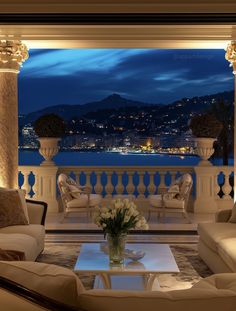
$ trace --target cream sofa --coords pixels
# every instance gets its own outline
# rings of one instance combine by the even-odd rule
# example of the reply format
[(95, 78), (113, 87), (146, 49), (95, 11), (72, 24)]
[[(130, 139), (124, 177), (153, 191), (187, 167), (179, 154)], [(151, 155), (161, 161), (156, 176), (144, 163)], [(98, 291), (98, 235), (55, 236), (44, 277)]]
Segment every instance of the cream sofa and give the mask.
[(231, 215), (231, 210), (223, 210), (218, 213), (216, 217), (216, 223), (202, 223), (198, 225), (199, 240), (198, 247), (198, 251), (200, 256), (214, 273), (232, 272), (236, 272), (236, 223), (232, 223), (228, 222)]
[(33, 262), (10, 262), (2, 261), (0, 264), (0, 292), (1, 310), (13, 311), (42, 310), (56, 310), (111, 311), (130, 310), (141, 311), (145, 310), (152, 311), (160, 310), (171, 311), (197, 311), (201, 310), (228, 311), (235, 311), (236, 301), (236, 273), (214, 275), (202, 280), (190, 289), (170, 291), (169, 292), (153, 291), (129, 291), (107, 290), (85, 290), (79, 279), (72, 271), (58, 266)]
[(44, 225), (46, 214), (47, 208), (47, 204), (43, 202), (35, 201), (31, 200), (27, 200), (27, 205), (30, 224), (28, 225), (17, 225), (0, 228), (0, 248), (7, 250), (14, 250), (21, 251), (25, 253), (26, 260), (30, 261), (34, 261), (44, 248), (45, 230)]

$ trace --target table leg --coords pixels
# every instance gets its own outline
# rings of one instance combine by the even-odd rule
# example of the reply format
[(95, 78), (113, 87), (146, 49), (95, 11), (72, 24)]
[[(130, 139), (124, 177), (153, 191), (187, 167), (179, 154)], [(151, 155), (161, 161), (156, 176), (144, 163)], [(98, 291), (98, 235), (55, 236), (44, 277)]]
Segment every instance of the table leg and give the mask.
[[(153, 284), (157, 276), (157, 274), (147, 274), (145, 275), (144, 276), (144, 289), (147, 291), (151, 291), (153, 286)], [(158, 284), (158, 288), (160, 288), (159, 283)]]
[(100, 273), (99, 276), (101, 278), (103, 285), (104, 289), (111, 289), (111, 279), (109, 274), (104, 273)]

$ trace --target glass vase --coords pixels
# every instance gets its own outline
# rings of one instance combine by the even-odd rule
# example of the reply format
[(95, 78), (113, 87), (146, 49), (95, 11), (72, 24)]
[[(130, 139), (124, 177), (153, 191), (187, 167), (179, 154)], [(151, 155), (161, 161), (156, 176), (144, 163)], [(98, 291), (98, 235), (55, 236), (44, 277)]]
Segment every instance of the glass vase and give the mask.
[(110, 264), (115, 265), (119, 265), (124, 263), (124, 255), (126, 240), (127, 235), (125, 234), (115, 235), (107, 234), (108, 248), (109, 256), (109, 260)]

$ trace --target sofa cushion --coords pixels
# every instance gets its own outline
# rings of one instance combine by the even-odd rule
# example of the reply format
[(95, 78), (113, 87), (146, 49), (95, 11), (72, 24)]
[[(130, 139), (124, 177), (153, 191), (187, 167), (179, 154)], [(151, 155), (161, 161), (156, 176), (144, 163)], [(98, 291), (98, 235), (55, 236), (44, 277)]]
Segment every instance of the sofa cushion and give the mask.
[(22, 199), (22, 194), (20, 191), (13, 189), (8, 189), (0, 188), (0, 228), (13, 225), (26, 225), (29, 223), (27, 218), (25, 214), (24, 208), (22, 204), (23, 197)]
[(89, 197), (89, 206), (94, 207), (100, 205), (102, 199), (101, 195), (97, 194), (90, 194)]
[(218, 247), (218, 243), (223, 239), (227, 238), (236, 237), (236, 228), (235, 224), (231, 223), (200, 223), (198, 226), (198, 232), (200, 236), (200, 239), (203, 240), (206, 245), (216, 252), (217, 252)]
[[(174, 198), (172, 194), (170, 193), (165, 193), (163, 197), (164, 205), (166, 208), (175, 209), (183, 209), (184, 207), (185, 201), (181, 199)], [(151, 205), (151, 206), (156, 207), (162, 207), (162, 196), (160, 195), (151, 195), (148, 197)], [(176, 193), (175, 194), (176, 196)]]
[(35, 238), (25, 234), (15, 233), (10, 234), (0, 233), (0, 248), (7, 250), (14, 250), (21, 251), (25, 253), (26, 260), (30, 260), (34, 261), (37, 257), (39, 253), (39, 247)]
[(84, 291), (84, 288), (78, 277), (70, 270), (59, 266), (49, 264), (30, 262), (6, 262), (0, 261), (0, 270), (2, 276), (18, 283), (22, 285), (43, 295), (55, 300), (72, 306), (77, 306), (78, 302), (79, 295)]
[(3, 228), (0, 228), (0, 235), (1, 233), (8, 234), (17, 234), (17, 233), (31, 236), (32, 237), (37, 241), (38, 246), (39, 246), (43, 249), (44, 246), (45, 230), (44, 226), (36, 224), (30, 224), (32, 225), (25, 226), (23, 225), (11, 226)]
[(184, 209), (184, 207), (185, 201), (181, 199), (175, 198), (172, 199), (167, 196), (166, 198), (164, 195), (164, 204), (166, 208), (173, 209)]
[(160, 195), (149, 195), (148, 200), (149, 198), (150, 205), (154, 207), (161, 208), (162, 206), (162, 196)]
[(235, 238), (231, 238), (223, 239), (219, 242), (218, 247), (218, 252), (220, 256), (231, 269), (232, 271), (236, 272), (236, 236)]
[(81, 194), (78, 200), (78, 198), (76, 199), (72, 199), (71, 201), (67, 202), (67, 207), (72, 208), (86, 207), (88, 203), (88, 196), (83, 194)]

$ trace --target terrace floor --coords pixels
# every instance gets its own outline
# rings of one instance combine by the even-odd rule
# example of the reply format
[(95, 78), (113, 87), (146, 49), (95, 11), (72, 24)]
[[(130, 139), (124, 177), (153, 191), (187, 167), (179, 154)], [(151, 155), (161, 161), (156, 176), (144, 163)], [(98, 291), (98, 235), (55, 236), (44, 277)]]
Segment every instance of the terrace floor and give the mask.
[[(149, 227), (150, 233), (154, 231), (158, 232), (162, 231), (166, 233), (176, 231), (196, 231), (198, 223), (205, 222), (212, 222), (215, 218), (215, 214), (200, 214), (188, 213), (188, 216), (191, 222), (192, 223), (187, 223), (186, 219), (185, 219), (180, 215), (172, 214), (166, 215), (165, 220), (161, 217), (161, 222), (157, 217), (157, 213), (151, 213), (151, 216), (149, 220)], [(79, 232), (83, 231), (86, 232), (91, 231), (98, 232), (98, 227), (93, 223), (92, 218), (88, 219), (85, 214), (72, 214), (68, 217), (62, 222), (61, 221), (63, 218), (63, 213), (48, 213), (46, 220), (46, 231), (58, 231)], [(147, 215), (143, 214), (145, 215), (147, 220)]]

